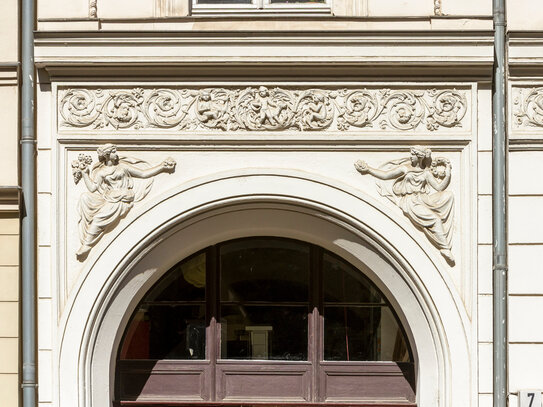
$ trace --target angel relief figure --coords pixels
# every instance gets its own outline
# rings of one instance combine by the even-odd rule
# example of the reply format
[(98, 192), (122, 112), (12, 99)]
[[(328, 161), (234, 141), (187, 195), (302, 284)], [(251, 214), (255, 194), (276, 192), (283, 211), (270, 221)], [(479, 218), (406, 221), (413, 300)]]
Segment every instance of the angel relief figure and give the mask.
[(197, 111), (199, 115), (200, 121), (204, 123), (207, 123), (212, 120), (217, 120), (220, 114), (219, 110), (215, 107), (211, 97), (210, 93), (206, 91), (201, 93), (199, 98), (199, 102), (197, 106)]
[[(410, 156), (405, 158), (388, 162), (378, 168), (372, 168), (365, 162), (360, 160), (355, 163), (355, 169), (363, 175), (369, 174), (379, 179), (378, 186), (380, 194), (386, 197), (396, 204), (411, 221), (417, 227), (423, 231), (431, 242), (439, 249), (441, 254), (452, 267), (456, 263), (451, 251), (451, 246), (454, 215), (454, 197), (452, 193), (446, 190), (451, 180), (451, 165), (449, 159), (442, 157), (432, 158), (432, 151), (428, 148), (417, 146), (411, 148)], [(394, 180), (392, 185), (383, 181)]]
[[(112, 144), (106, 144), (97, 148), (98, 162), (90, 168), (92, 161), (91, 157), (83, 154), (79, 155), (78, 160), (72, 161), (72, 171), (76, 185), (82, 178), (88, 190), (81, 195), (77, 207), (80, 216), (79, 223), (79, 232), (81, 245), (76, 254), (78, 260), (83, 261), (88, 255), (91, 249), (107, 231), (111, 230), (130, 210), (135, 202), (141, 201), (149, 193), (153, 180), (149, 178), (163, 172), (172, 173), (175, 169), (176, 163), (172, 158), (168, 158), (158, 165), (152, 166), (142, 160), (126, 157), (120, 157), (117, 152), (117, 147)], [(137, 182), (133, 179), (145, 179), (146, 181)]]
[(308, 91), (301, 96), (294, 110), (296, 111), (295, 120), (300, 130), (319, 130), (330, 126), (333, 120), (333, 109), (329, 101), (323, 93), (315, 91)]
[(266, 86), (261, 86), (257, 89), (251, 88), (246, 89), (240, 96), (237, 103), (237, 119), (247, 130), (260, 130), (283, 129), (288, 127), (292, 117), (292, 108), (293, 104), (290, 95), (283, 90), (276, 88), (270, 91)]
[(202, 90), (197, 98), (196, 105), (196, 117), (200, 123), (209, 128), (216, 128), (224, 130), (236, 130), (236, 124), (231, 120), (231, 116), (229, 112), (230, 104), (230, 94), (224, 89), (215, 89), (213, 90)]
[(274, 102), (267, 88), (263, 86), (261, 86), (256, 94), (254, 100), (250, 103), (251, 107), (258, 115), (258, 125), (261, 126), (267, 121), (273, 126), (279, 124), (279, 113), (288, 106), (284, 103), (280, 102)]

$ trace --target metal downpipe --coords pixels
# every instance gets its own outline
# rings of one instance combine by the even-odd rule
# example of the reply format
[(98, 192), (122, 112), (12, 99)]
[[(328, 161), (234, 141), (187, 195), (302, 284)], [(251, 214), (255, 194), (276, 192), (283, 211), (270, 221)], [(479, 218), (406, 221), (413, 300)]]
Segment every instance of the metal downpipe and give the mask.
[(507, 79), (506, 56), (506, 33), (505, 0), (493, 0), (494, 36), (493, 108), (493, 230), (493, 379), (493, 407), (506, 407), (508, 395), (507, 370), (507, 230), (507, 202), (506, 171), (508, 143), (506, 133), (506, 83)]
[(21, 229), (21, 257), (22, 271), (21, 275), (22, 297), (22, 386), (23, 407), (33, 407), (37, 406), (36, 393), (36, 278), (36, 234), (35, 230), (36, 172), (35, 167), (36, 149), (34, 109), (35, 79), (34, 52), (33, 40), (35, 7), (34, 0), (22, 0), (21, 7), (21, 75), (22, 79), (21, 98), (21, 178), (22, 188)]

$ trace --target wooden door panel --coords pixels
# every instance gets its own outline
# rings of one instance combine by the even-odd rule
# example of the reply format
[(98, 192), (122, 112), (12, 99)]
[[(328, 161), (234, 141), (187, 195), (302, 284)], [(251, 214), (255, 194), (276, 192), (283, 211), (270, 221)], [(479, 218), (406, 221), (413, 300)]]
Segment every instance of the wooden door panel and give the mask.
[(347, 365), (321, 364), (320, 382), (321, 400), (327, 402), (348, 402), (379, 401), (411, 403), (415, 401), (415, 392), (413, 368), (412, 364), (400, 364), (389, 362), (377, 362), (375, 363)]
[(210, 387), (205, 385), (209, 378), (210, 373), (209, 362), (196, 365), (188, 365), (173, 361), (162, 361), (158, 362), (148, 361), (122, 361), (119, 367), (118, 383), (121, 399), (142, 401), (149, 400), (175, 400), (198, 401), (206, 401), (210, 399), (208, 392)]
[(309, 364), (297, 365), (251, 364), (247, 365), (231, 364), (217, 364), (217, 401), (253, 401), (305, 402), (310, 401), (311, 387), (311, 370)]

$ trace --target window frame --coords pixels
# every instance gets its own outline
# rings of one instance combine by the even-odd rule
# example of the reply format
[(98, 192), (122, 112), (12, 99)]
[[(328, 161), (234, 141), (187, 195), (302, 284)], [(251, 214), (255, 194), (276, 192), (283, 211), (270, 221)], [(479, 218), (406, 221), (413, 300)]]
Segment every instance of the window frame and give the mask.
[(298, 4), (293, 3), (281, 4), (274, 4), (269, 0), (251, 0), (251, 4), (199, 4), (199, 0), (191, 0), (191, 14), (197, 16), (199, 15), (216, 17), (228, 15), (256, 15), (260, 16), (295, 15), (306, 15), (310, 16), (315, 15), (332, 15), (331, 4), (332, 0), (325, 0), (325, 3), (319, 4), (306, 4), (302, 3)]
[[(319, 405), (331, 403), (323, 399), (325, 375), (353, 376), (363, 371), (363, 375), (375, 377), (397, 375), (400, 369), (411, 385), (416, 397), (416, 362), (404, 327), (401, 323), (395, 309), (385, 295), (368, 278), (364, 276), (377, 290), (387, 307), (392, 313), (403, 336), (410, 360), (406, 362), (371, 360), (328, 360), (324, 358), (324, 323), (323, 260), (325, 254), (337, 259), (354, 268), (349, 262), (334, 253), (314, 244), (300, 240), (269, 236), (254, 236), (224, 241), (201, 250), (181, 260), (179, 264), (204, 253), (206, 260), (206, 316), (205, 359), (121, 359), (120, 356), (128, 328), (127, 324), (118, 348), (115, 384), (115, 406), (133, 405), (151, 407), (158, 406), (156, 399), (122, 400), (120, 380), (123, 374), (153, 369), (169, 375), (174, 371), (180, 374), (191, 374), (198, 373), (203, 376), (214, 376), (205, 387), (206, 393), (202, 395), (202, 400), (188, 400), (178, 401), (179, 405), (209, 405), (209, 399), (216, 400), (210, 403), (222, 404), (225, 400), (224, 386), (220, 381), (224, 375), (233, 372), (244, 375), (249, 375), (255, 371), (273, 371), (280, 374), (306, 375), (313, 383), (308, 388), (308, 399), (303, 404)], [(248, 240), (254, 238), (298, 241), (309, 247), (309, 304), (313, 307), (308, 316), (307, 360), (247, 359), (221, 358), (221, 327), (220, 316), (221, 298), (220, 247), (225, 244), (238, 241)], [(397, 406), (396, 402), (371, 400), (371, 406)], [(258, 400), (248, 399), (236, 399), (236, 406), (251, 405)], [(294, 400), (276, 400), (273, 404), (292, 404)], [(414, 402), (401, 401), (401, 405), (416, 406)], [(365, 402), (353, 401), (348, 404), (362, 406)], [(161, 282), (160, 278), (148, 293)], [(138, 309), (138, 306), (131, 317), (130, 322)]]

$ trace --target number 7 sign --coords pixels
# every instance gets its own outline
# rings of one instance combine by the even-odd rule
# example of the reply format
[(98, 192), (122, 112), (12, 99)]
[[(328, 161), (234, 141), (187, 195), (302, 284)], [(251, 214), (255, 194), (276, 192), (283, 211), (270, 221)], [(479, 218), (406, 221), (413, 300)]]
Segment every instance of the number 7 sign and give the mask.
[(520, 390), (519, 393), (519, 407), (542, 407), (542, 394), (540, 390)]

